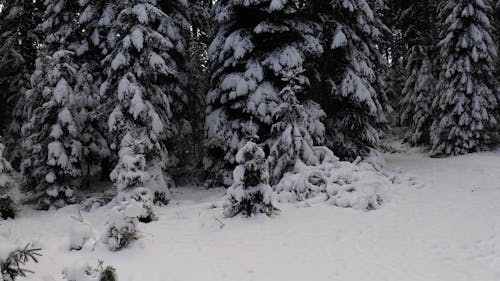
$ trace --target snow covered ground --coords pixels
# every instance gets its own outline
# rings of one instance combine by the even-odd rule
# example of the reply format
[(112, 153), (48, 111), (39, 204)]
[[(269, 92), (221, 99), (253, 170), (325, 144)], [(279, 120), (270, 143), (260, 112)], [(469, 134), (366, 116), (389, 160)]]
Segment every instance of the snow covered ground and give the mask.
[[(73, 206), (50, 212), (23, 211), (19, 219), (0, 222), (0, 236), (21, 243), (32, 241), (43, 249), (39, 264), (28, 265), (37, 273), (24, 279), (36, 281), (60, 281), (64, 267), (89, 263), (95, 265), (98, 259), (116, 267), (120, 281), (194, 281), (198, 280), (285, 281), (301, 280), (356, 281), (366, 280), (375, 281), (500, 281), (500, 151), (441, 159), (432, 159), (417, 153), (398, 153), (385, 155), (389, 169), (400, 169), (406, 180), (390, 188), (381, 209), (368, 212), (335, 207), (325, 203), (315, 203), (308, 207), (303, 204), (281, 204), (282, 213), (273, 219), (265, 217), (222, 219), (220, 206), (223, 190), (202, 190), (192, 187), (174, 189), (174, 200), (169, 206), (156, 210), (161, 220), (148, 224), (141, 224), (142, 238), (120, 252), (110, 252), (103, 243), (98, 243), (95, 250), (69, 251), (69, 229), (77, 209)], [(104, 207), (83, 215), (101, 234), (109, 208)]]

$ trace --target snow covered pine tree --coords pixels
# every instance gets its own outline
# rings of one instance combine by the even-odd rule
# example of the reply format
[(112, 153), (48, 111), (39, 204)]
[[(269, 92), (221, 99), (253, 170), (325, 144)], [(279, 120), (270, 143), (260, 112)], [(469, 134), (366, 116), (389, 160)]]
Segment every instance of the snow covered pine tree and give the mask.
[(0, 219), (14, 218), (16, 214), (16, 208), (13, 199), (9, 196), (9, 192), (12, 187), (13, 181), (12, 174), (13, 170), (10, 164), (4, 157), (5, 146), (2, 142), (2, 138), (0, 136)]
[[(273, 123), (273, 116), (283, 101), (279, 94), (288, 83), (283, 80), (289, 72), (303, 69), (307, 58), (321, 54), (322, 50), (319, 40), (314, 35), (318, 27), (300, 18), (297, 1), (267, 0), (246, 1), (236, 0), (222, 0), (216, 2), (214, 10), (215, 14), (215, 37), (209, 49), (209, 57), (212, 75), (211, 80), (212, 87), (207, 97), (206, 140), (206, 154), (204, 160), (204, 167), (207, 172), (208, 184), (213, 186), (222, 185), (228, 186), (232, 184), (231, 172), (236, 164), (234, 156), (239, 149), (246, 144), (242, 132), (242, 125), (251, 121), (267, 150), (274, 145), (274, 139), (271, 135), (271, 127)], [(313, 103), (303, 102), (308, 99), (303, 92), (294, 93), (304, 106), (316, 106), (311, 112), (319, 112), (318, 106)], [(307, 127), (314, 140), (323, 138), (322, 131), (312, 125)], [(319, 122), (319, 116), (312, 116), (309, 121), (315, 124)], [(305, 88), (308, 84), (308, 79), (304, 78), (299, 81)]]
[(23, 184), (25, 189), (39, 193), (38, 207), (45, 209), (52, 207), (62, 207), (68, 203), (75, 203), (75, 192), (80, 186), (79, 179), (81, 175), (81, 143), (79, 139), (79, 130), (76, 117), (77, 113), (74, 91), (77, 67), (74, 62), (74, 55), (69, 48), (75, 37), (77, 24), (76, 17), (78, 10), (78, 3), (73, 0), (62, 0), (57, 2), (45, 1), (45, 9), (44, 20), (37, 28), (45, 39), (36, 62), (36, 69), (31, 78), (31, 89), (26, 93), (25, 104), (29, 111), (28, 119), (23, 126), (23, 147), (22, 160)]
[(3, 8), (0, 14), (0, 87), (0, 98), (2, 102), (0, 105), (0, 130), (5, 136), (5, 144), (8, 148), (8, 157), (17, 168), (19, 164), (21, 152), (21, 129), (22, 125), (27, 119), (28, 110), (25, 106), (25, 93), (30, 87), (30, 76), (35, 68), (35, 62), (37, 55), (37, 44), (39, 40), (35, 30), (36, 26), (41, 22), (41, 18), (43, 11), (43, 1), (39, 0), (30, 1), (18, 0), (2, 1)]
[(242, 130), (247, 136), (248, 141), (238, 152), (236, 156), (236, 160), (239, 164), (235, 169), (233, 173), (234, 184), (227, 190), (225, 202), (223, 206), (223, 213), (225, 217), (233, 217), (239, 214), (249, 217), (256, 214), (263, 213), (269, 216), (277, 214), (280, 210), (273, 205), (273, 190), (269, 184), (269, 176), (268, 165), (266, 161), (266, 156), (262, 148), (255, 143), (258, 137), (255, 133), (256, 129), (250, 125), (246, 125)]
[(328, 115), (326, 124), (327, 130), (326, 145), (334, 151), (336, 155), (344, 159), (353, 160), (358, 156), (367, 154), (369, 147), (375, 146), (379, 140), (381, 125), (387, 122), (385, 112), (391, 110), (384, 92), (381, 70), (385, 63), (377, 47), (382, 35), (387, 29), (380, 20), (378, 12), (375, 8), (374, 1), (360, 0), (346, 0), (344, 1), (316, 1), (320, 6), (319, 11), (325, 35), (325, 50), (320, 68), (323, 78), (325, 96), (322, 102), (323, 108)]
[(101, 179), (108, 179), (111, 167), (110, 160), (110, 155), (107, 120), (109, 116), (109, 96), (101, 92), (99, 88), (107, 78), (105, 71), (106, 65), (101, 62), (116, 44), (117, 35), (109, 31), (116, 18), (116, 6), (113, 1), (79, 0), (80, 14), (78, 21), (78, 29), (80, 36), (71, 44), (70, 49), (76, 53), (76, 60), (79, 65), (75, 88), (75, 94), (78, 113), (78, 125), (80, 129), (80, 140), (82, 144), (82, 157), (86, 164), (85, 181), (87, 185), (91, 175), (92, 166), (101, 166)]
[(27, 92), (27, 106), (33, 109), (29, 120), (23, 127), (23, 145), (24, 149), (22, 167), (24, 188), (30, 191), (39, 192), (38, 206), (43, 209), (47, 209), (51, 207), (62, 207), (69, 203), (75, 203), (75, 191), (78, 187), (78, 180), (80, 175), (81, 145), (78, 139), (78, 132), (74, 117), (75, 107), (75, 99), (73, 90), (71, 86), (74, 82), (76, 71), (74, 67), (70, 65), (72, 53), (68, 51), (58, 51), (52, 55), (37, 59), (37, 67), (31, 79), (34, 88)]
[(188, 24), (181, 10), (185, 7), (178, 1), (131, 0), (117, 2), (118, 14), (111, 31), (117, 39), (114, 50), (106, 57), (105, 62), (108, 63), (107, 80), (101, 87), (102, 91), (112, 95), (114, 108), (109, 118), (110, 133), (116, 137), (111, 149), (118, 150), (119, 161), (110, 176), (118, 190), (118, 204), (109, 220), (106, 240), (111, 250), (119, 250), (136, 238), (137, 221), (148, 222), (156, 218), (152, 208), (153, 202), (166, 205), (170, 199), (169, 187), (174, 183), (165, 172), (166, 165), (176, 162), (172, 152), (166, 149), (172, 147), (174, 137), (180, 142), (184, 133), (189, 133), (191, 127), (184, 117), (186, 100), (184, 87), (186, 82), (183, 70), (185, 43), (184, 37)]
[(494, 75), (494, 69), (497, 56), (497, 49), (492, 38), (493, 28), (490, 21), (492, 9), (491, 1), (467, 0), (452, 1), (448, 0), (442, 6), (439, 17), (443, 28), (440, 35), (439, 50), (439, 63), (441, 71), (437, 87), (438, 94), (433, 102), (434, 120), (431, 129), (432, 153), (436, 155), (455, 155), (478, 151), (482, 149), (489, 144), (498, 122), (498, 105), (499, 101), (498, 84)]
[[(184, 88), (186, 82), (183, 68), (185, 47), (184, 37), (188, 24), (180, 9), (184, 8), (181, 1), (130, 0), (118, 2), (119, 12), (112, 29), (117, 38), (116, 47), (104, 61), (108, 64), (107, 75), (108, 79), (102, 86), (102, 90), (112, 96), (113, 109), (108, 122), (111, 135), (115, 137), (112, 149), (119, 150), (119, 160), (111, 177), (119, 189), (130, 187), (146, 187), (153, 193), (155, 202), (161, 204), (167, 204), (170, 198), (169, 188), (173, 183), (169, 176), (164, 174), (166, 166), (175, 164), (174, 152), (168, 150), (177, 142), (182, 141), (183, 135), (190, 132), (190, 126), (184, 117), (186, 99)], [(137, 161), (144, 157), (145, 165), (139, 165)]]
[[(271, 167), (271, 182), (273, 186), (278, 183), (286, 172), (293, 171), (296, 164), (316, 165), (319, 164), (319, 160), (313, 148), (314, 144), (313, 138), (309, 132), (310, 127), (308, 111), (317, 107), (306, 108), (300, 104), (295, 93), (300, 93), (303, 89), (303, 80), (308, 78), (302, 75), (300, 68), (299, 73), (291, 72), (284, 80), (289, 84), (279, 93), (283, 101), (273, 114), (274, 120), (272, 127), (272, 133), (276, 140), (270, 150), (269, 162)], [(316, 128), (323, 133), (324, 127), (319, 121)]]
[(405, 138), (411, 145), (425, 144), (430, 144), (430, 126), (433, 120), (431, 109), (433, 99), (436, 95), (435, 90), (437, 80), (435, 76), (435, 36), (436, 32), (435, 23), (435, 12), (437, 7), (434, 7), (434, 1), (430, 0), (416, 0), (403, 12), (404, 22), (409, 24), (407, 24), (403, 33), (406, 42), (410, 44), (406, 59), (406, 67), (407, 74), (406, 81), (403, 91), (401, 123), (409, 128)]
[(9, 162), (5, 159), (4, 154), (5, 150), (5, 146), (2, 142), (2, 138), (0, 136), (0, 196), (5, 193), (6, 190), (11, 187), (12, 183), (13, 183), (12, 174), (13, 171), (11, 166)]

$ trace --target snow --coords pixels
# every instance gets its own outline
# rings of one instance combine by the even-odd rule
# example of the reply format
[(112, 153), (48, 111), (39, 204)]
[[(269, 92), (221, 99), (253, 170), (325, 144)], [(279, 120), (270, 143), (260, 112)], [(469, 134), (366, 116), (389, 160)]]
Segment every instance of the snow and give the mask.
[[(168, 206), (154, 209), (160, 220), (147, 224), (139, 224), (140, 238), (120, 252), (111, 252), (101, 242), (97, 243), (94, 251), (69, 251), (70, 238), (67, 231), (78, 207), (69, 206), (57, 211), (39, 212), (26, 209), (21, 212), (19, 219), (0, 222), (0, 239), (32, 241), (43, 249), (39, 264), (30, 263), (27, 267), (37, 272), (22, 280), (62, 281), (62, 269), (74, 266), (96, 265), (98, 258), (116, 268), (119, 280), (133, 281), (200, 280), (268, 280), (279, 281), (326, 280), (357, 281), (361, 280), (450, 281), (496, 281), (500, 279), (500, 223), (498, 219), (500, 191), (500, 151), (440, 159), (430, 158), (422, 154), (405, 152), (385, 155), (389, 172), (400, 173), (399, 179), (385, 196), (383, 206), (379, 209), (367, 212), (336, 207), (317, 199), (295, 204), (278, 204), (281, 212), (277, 217), (257, 216), (248, 219), (240, 217), (224, 220), (221, 207), (224, 189), (205, 190), (198, 187), (172, 188), (172, 201)], [(104, 206), (82, 216), (102, 234), (111, 206)]]

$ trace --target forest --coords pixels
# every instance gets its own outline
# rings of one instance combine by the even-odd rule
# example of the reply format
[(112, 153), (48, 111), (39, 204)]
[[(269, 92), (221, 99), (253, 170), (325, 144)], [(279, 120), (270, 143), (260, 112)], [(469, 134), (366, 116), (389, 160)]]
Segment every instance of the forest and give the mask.
[[(97, 241), (79, 211), (99, 210), (103, 225), (102, 242), (112, 253), (126, 248), (139, 237), (140, 228), (165, 216), (165, 209), (193, 191), (205, 201), (219, 194), (223, 200), (214, 204), (224, 218), (266, 216), (272, 218), (285, 214), (284, 202), (304, 205), (323, 200), (338, 207), (367, 211), (380, 209), (386, 202), (383, 188), (399, 184), (417, 185), (415, 178), (389, 169), (382, 158), (402, 161), (386, 154), (401, 153), (395, 145), (425, 156), (426, 161), (452, 161), (494, 154), (490, 167), (500, 167), (500, 56), (500, 0), (53, 0), (0, 0), (0, 217), (8, 222), (19, 216), (21, 221), (28, 210), (56, 212), (78, 206), (78, 226), (70, 231), (71, 250), (82, 250)], [(38, 245), (0, 251), (0, 281), (13, 281), (27, 273), (18, 265), (37, 259)], [(63, 273), (67, 281), (114, 280), (115, 269), (100, 264), (83, 277), (68, 269)], [(229, 222), (217, 218), (223, 229)]]

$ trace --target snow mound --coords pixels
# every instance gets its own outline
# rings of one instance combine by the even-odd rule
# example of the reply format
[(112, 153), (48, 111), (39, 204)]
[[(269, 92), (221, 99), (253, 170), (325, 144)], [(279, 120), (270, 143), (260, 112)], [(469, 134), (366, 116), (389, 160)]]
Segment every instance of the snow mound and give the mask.
[(275, 186), (275, 190), (278, 194), (278, 201), (291, 203), (303, 201), (321, 196), (325, 197), (326, 201), (333, 205), (341, 207), (363, 210), (371, 210), (380, 208), (383, 201), (383, 195), (385, 188), (393, 185), (394, 177), (391, 173), (384, 171), (383, 164), (375, 155), (370, 157), (365, 160), (358, 159), (353, 162), (339, 161), (327, 147), (314, 147), (315, 151), (321, 160), (319, 164), (311, 166), (298, 161), (294, 168), (293, 172), (286, 173), (279, 183)]
[(98, 276), (95, 271), (90, 265), (87, 264), (83, 266), (72, 266), (64, 268), (62, 272), (65, 280), (70, 281), (98, 281)]
[(70, 250), (78, 250), (93, 251), (95, 247), (97, 240), (98, 235), (97, 233), (90, 223), (86, 221), (81, 217), (75, 219), (71, 224), (69, 232), (70, 244)]
[(19, 248), (15, 243), (13, 243), (4, 237), (0, 235), (0, 264), (2, 264), (2, 262), (6, 260), (10, 253), (14, 251)]

